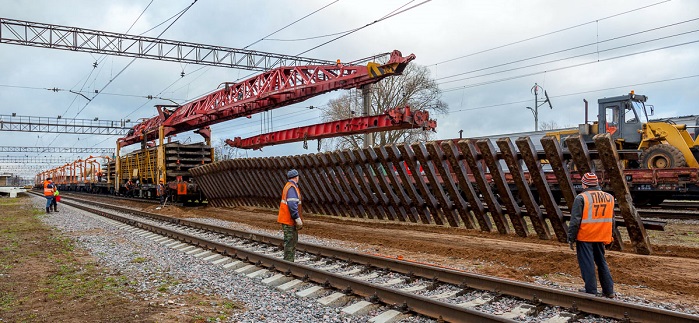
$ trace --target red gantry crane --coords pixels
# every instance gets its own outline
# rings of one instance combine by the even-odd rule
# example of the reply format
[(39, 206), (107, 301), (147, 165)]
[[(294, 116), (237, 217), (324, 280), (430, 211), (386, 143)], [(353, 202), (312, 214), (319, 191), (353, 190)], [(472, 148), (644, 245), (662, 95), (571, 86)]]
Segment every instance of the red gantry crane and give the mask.
[[(375, 83), (386, 77), (401, 74), (409, 62), (416, 58), (413, 54), (403, 57), (400, 51), (394, 50), (385, 64), (370, 62), (365, 66), (341, 64), (339, 60), (336, 64), (279, 67), (237, 83), (223, 83), (223, 88), (193, 101), (180, 106), (158, 106), (158, 115), (135, 125), (126, 136), (117, 140), (115, 185), (118, 191), (120, 180), (120, 148), (140, 142), (144, 149), (149, 141), (159, 139), (157, 156), (164, 156), (163, 141), (165, 137), (188, 131), (193, 131), (203, 136), (207, 145), (211, 145), (210, 125), (278, 108), (302, 101), (335, 90), (356, 88)], [(330, 125), (335, 129), (312, 133), (307, 129), (295, 133), (293, 141), (300, 141), (299, 136), (314, 139), (351, 134), (410, 128), (434, 129), (436, 122), (430, 119), (426, 111), (411, 111), (408, 107), (392, 109), (380, 116), (370, 116), (338, 121)], [(157, 158), (158, 179), (165, 177), (165, 158)], [(265, 145), (278, 144), (292, 141), (276, 140), (263, 140)], [(260, 147), (260, 140), (252, 140), (251, 148)], [(306, 126), (306, 128), (318, 128), (324, 125)], [(274, 134), (265, 134), (273, 138), (280, 138)]]
[(388, 76), (401, 74), (409, 62), (416, 58), (413, 54), (403, 57), (400, 51), (394, 50), (386, 64), (371, 62), (364, 66), (345, 66), (340, 63), (333, 65), (319, 65), (280, 67), (237, 83), (225, 83), (223, 88), (196, 100), (171, 110), (166, 107), (158, 107), (158, 115), (138, 124), (124, 137), (118, 140), (118, 148), (141, 142), (145, 142), (193, 130), (210, 140), (210, 125), (278, 108), (302, 101), (335, 90), (357, 88), (367, 84), (373, 84)]
[(420, 110), (414, 111), (407, 107), (390, 109), (381, 115), (357, 117), (283, 130), (242, 139), (238, 137), (226, 140), (227, 144), (232, 147), (244, 149), (260, 149), (266, 146), (333, 137), (403, 129), (420, 128), (424, 130), (435, 130), (437, 121), (429, 119), (429, 112)]

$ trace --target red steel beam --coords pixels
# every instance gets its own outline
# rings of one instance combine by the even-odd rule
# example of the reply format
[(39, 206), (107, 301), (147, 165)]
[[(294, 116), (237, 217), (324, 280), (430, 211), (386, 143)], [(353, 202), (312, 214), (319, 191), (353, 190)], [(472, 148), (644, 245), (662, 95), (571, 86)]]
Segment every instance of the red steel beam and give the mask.
[(158, 130), (159, 126), (164, 126), (164, 136), (205, 128), (213, 124), (270, 110), (306, 100), (312, 97), (335, 90), (355, 88), (374, 83), (388, 76), (401, 74), (407, 64), (415, 58), (413, 54), (403, 57), (400, 51), (394, 50), (388, 62), (382, 65), (371, 62), (366, 66), (345, 66), (341, 64), (281, 67), (234, 84), (225, 83), (225, 87), (201, 98), (171, 110), (163, 107), (158, 107), (159, 115), (137, 125), (124, 137), (118, 140), (121, 147), (144, 141), (157, 139), (159, 135)]
[(228, 146), (245, 149), (259, 149), (266, 146), (309, 140), (368, 133), (374, 132), (416, 128), (435, 131), (437, 121), (429, 119), (429, 111), (413, 111), (408, 107), (389, 109), (382, 115), (359, 117), (300, 127), (263, 134), (243, 139), (237, 136), (234, 140), (226, 139)]

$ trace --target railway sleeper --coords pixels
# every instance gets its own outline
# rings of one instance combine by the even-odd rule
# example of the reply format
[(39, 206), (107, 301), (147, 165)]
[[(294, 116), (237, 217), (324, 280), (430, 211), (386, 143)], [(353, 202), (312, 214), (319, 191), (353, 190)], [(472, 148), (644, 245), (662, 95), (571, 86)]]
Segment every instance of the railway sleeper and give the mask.
[[(561, 316), (538, 317), (542, 303), (538, 298), (527, 300), (507, 296), (497, 288), (492, 291), (470, 288), (466, 285), (436, 284), (440, 281), (433, 276), (419, 278), (411, 271), (402, 274), (392, 271), (374, 270), (369, 274), (362, 274), (361, 266), (370, 267), (352, 262), (344, 262), (342, 257), (320, 257), (316, 254), (310, 254), (302, 249), (296, 266), (302, 268), (302, 272), (279, 259), (281, 255), (277, 246), (268, 244), (268, 238), (245, 244), (246, 237), (234, 236), (227, 236), (222, 239), (219, 231), (199, 233), (208, 238), (217, 238), (218, 242), (205, 240), (201, 237), (184, 238), (181, 233), (168, 233), (168, 226), (179, 228), (187, 221), (171, 222), (167, 220), (162, 228), (151, 223), (129, 218), (126, 222), (139, 226), (131, 229), (125, 223), (116, 223), (115, 225), (152, 240), (179, 250), (189, 255), (230, 270), (251, 279), (279, 283), (286, 282), (277, 286), (287, 286), (288, 290), (309, 297), (314, 293), (327, 304), (340, 304), (345, 312), (353, 311), (361, 301), (365, 305), (373, 304), (371, 295), (363, 294), (361, 285), (354, 284), (361, 280), (366, 280), (373, 290), (383, 293), (389, 289), (398, 290), (397, 294), (404, 295), (408, 293), (418, 295), (401, 302), (393, 302), (383, 298), (384, 306), (380, 306), (382, 313), (371, 320), (380, 321), (377, 317), (395, 317), (400, 314), (419, 312), (426, 310), (416, 300), (438, 299), (445, 305), (440, 305), (442, 309), (469, 308), (465, 313), (483, 315), (484, 319), (507, 321), (516, 318), (528, 317), (548, 322), (560, 322), (565, 318)], [(337, 271), (326, 273), (312, 266), (324, 266), (325, 270)], [(170, 237), (180, 236), (180, 240), (188, 241), (189, 245)], [(690, 317), (694, 321), (696, 317), (679, 315), (673, 319)], [(230, 250), (230, 245), (241, 246), (240, 249)], [(275, 256), (258, 256), (255, 254), (273, 254), (277, 252)], [(159, 236), (143, 229), (147, 229), (165, 236)], [(437, 314), (428, 311), (432, 317), (439, 318)], [(101, 214), (116, 218), (116, 215), (110, 215), (100, 211)], [(595, 299), (585, 295), (587, 302)], [(339, 277), (347, 283), (337, 283)], [(357, 296), (344, 297), (352, 292)], [(281, 279), (282, 275), (292, 280)], [(297, 277), (292, 279), (289, 274)], [(261, 236), (256, 234), (257, 240)], [(132, 212), (136, 214), (145, 212)]]

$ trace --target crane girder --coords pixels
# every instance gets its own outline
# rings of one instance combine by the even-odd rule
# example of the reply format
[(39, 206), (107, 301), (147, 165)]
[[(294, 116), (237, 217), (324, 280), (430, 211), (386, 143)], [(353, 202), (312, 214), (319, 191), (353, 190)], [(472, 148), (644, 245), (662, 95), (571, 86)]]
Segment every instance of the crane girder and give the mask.
[(246, 138), (236, 137), (232, 140), (227, 138), (226, 143), (232, 147), (244, 149), (261, 149), (262, 147), (295, 142), (364, 133), (405, 129), (418, 129), (435, 131), (437, 121), (429, 119), (429, 112), (420, 110), (413, 111), (407, 106), (387, 110), (381, 115), (358, 117), (305, 126), (268, 133)]
[(158, 128), (164, 126), (164, 137), (205, 127), (221, 122), (262, 112), (300, 102), (315, 96), (335, 90), (356, 88), (377, 82), (385, 77), (402, 73), (406, 65), (415, 58), (413, 54), (403, 57), (400, 51), (394, 50), (386, 64), (370, 63), (366, 66), (345, 66), (341, 64), (280, 67), (242, 81), (237, 83), (223, 83), (223, 88), (196, 100), (185, 104), (172, 111), (168, 110), (135, 126), (126, 137), (119, 139), (120, 148), (138, 142), (158, 139)]

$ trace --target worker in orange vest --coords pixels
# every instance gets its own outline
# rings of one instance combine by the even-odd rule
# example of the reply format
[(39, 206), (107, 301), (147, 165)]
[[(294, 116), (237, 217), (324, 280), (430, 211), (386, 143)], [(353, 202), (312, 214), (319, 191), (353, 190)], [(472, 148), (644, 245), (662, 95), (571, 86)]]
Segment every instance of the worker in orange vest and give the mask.
[(43, 183), (43, 189), (44, 195), (47, 200), (46, 203), (46, 213), (50, 213), (50, 208), (54, 198), (54, 193), (56, 190), (55, 185), (54, 185), (51, 177), (48, 177)]
[(597, 176), (593, 173), (585, 173), (582, 179), (583, 192), (577, 195), (572, 208), (568, 234), (568, 240), (571, 249), (575, 247), (578, 262), (585, 285), (584, 289), (578, 291), (591, 294), (597, 294), (597, 282), (596, 273), (598, 273), (603, 295), (609, 298), (614, 298), (613, 281), (605, 257), (605, 245), (611, 244), (613, 240), (612, 232), (614, 224), (614, 196), (601, 190)]
[(159, 198), (161, 206), (163, 206), (166, 198), (164, 182), (164, 180), (160, 178), (159, 183), (156, 187), (156, 193)]
[(303, 229), (303, 223), (301, 213), (301, 194), (298, 186), (299, 174), (297, 170), (292, 169), (287, 172), (288, 180), (283, 189), (279, 210), (277, 222), (281, 224), (284, 235), (284, 260), (293, 262), (295, 258), (295, 251), (298, 240), (298, 230)]

